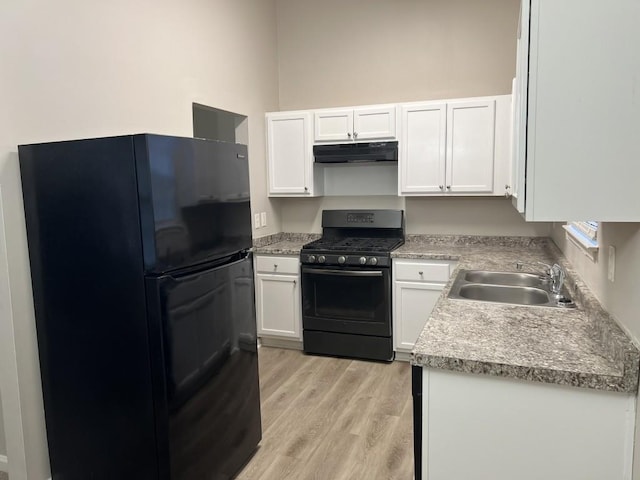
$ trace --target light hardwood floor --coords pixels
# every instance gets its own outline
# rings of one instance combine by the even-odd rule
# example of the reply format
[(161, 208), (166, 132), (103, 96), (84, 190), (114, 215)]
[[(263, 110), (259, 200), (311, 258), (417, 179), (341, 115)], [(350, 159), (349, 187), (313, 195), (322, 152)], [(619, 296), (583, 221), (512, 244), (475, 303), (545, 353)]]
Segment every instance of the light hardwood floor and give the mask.
[(236, 480), (360, 480), (413, 479), (413, 450), (411, 382), (410, 365), (404, 362), (394, 362), (390, 364), (305, 355), (298, 351), (263, 347), (259, 351), (260, 381), (263, 430), (263, 439), (257, 452), (238, 476)]

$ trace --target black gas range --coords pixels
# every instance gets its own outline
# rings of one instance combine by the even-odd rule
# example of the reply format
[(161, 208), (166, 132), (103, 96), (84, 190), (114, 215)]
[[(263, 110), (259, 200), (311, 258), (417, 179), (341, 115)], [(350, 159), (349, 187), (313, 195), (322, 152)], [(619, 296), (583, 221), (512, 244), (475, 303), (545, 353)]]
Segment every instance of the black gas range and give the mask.
[(404, 243), (404, 213), (399, 210), (324, 210), (322, 217), (323, 237), (303, 246), (301, 256), (303, 335), (305, 353), (319, 354), (388, 361), (393, 359), (391, 283), (391, 251)]

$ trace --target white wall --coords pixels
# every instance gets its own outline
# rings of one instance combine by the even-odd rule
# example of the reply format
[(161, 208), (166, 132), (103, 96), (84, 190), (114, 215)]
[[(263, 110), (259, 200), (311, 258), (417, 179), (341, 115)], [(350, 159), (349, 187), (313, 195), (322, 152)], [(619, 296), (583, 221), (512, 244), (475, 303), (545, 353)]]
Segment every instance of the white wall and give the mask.
[[(287, 110), (506, 94), (511, 93), (511, 82), (515, 72), (515, 53), (519, 0), (354, 0), (347, 1), (278, 0), (278, 33), (280, 109)], [(471, 198), (445, 199), (419, 197), (406, 199), (407, 231), (411, 233), (440, 233), (502, 235), (548, 235), (550, 226), (546, 223), (527, 224), (504, 199)], [(328, 197), (323, 199), (281, 200), (282, 227), (286, 231), (320, 231), (319, 219), (323, 208), (397, 208), (399, 200), (388, 197)]]
[[(266, 196), (264, 112), (277, 109), (278, 104), (275, 0), (187, 0), (180, 2), (157, 0), (90, 2), (75, 0), (52, 2), (41, 0), (4, 0), (0, 17), (0, 106), (0, 185), (2, 189), (13, 317), (14, 338), (0, 338), (0, 350), (15, 340), (24, 444), (27, 454), (25, 471), (11, 471), (11, 480), (41, 480), (49, 475), (24, 223), (17, 155), (17, 144), (66, 139), (143, 132), (192, 136), (192, 101), (248, 116), (253, 210), (269, 212), (271, 226), (260, 233), (280, 230), (279, 218)], [(7, 418), (20, 412), (5, 412)]]

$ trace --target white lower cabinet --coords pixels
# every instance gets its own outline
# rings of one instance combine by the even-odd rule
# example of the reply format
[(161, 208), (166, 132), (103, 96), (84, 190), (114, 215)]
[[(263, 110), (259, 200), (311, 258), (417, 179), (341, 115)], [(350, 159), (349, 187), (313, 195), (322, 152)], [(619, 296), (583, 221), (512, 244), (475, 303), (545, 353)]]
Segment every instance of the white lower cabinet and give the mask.
[(478, 479), (505, 480), (530, 480), (551, 479), (574, 480), (631, 480), (631, 473), (636, 404), (636, 398), (633, 394), (597, 390), (484, 375), (477, 375), (423, 367), (422, 378), (422, 480)]
[(398, 360), (407, 359), (413, 347), (454, 268), (456, 263), (451, 261), (394, 259), (392, 271), (394, 288), (393, 295), (393, 324), (394, 346)]
[(299, 257), (263, 255), (256, 255), (256, 303), (257, 331), (260, 338), (268, 337), (279, 338), (289, 340), (302, 341), (300, 293), (300, 280)]

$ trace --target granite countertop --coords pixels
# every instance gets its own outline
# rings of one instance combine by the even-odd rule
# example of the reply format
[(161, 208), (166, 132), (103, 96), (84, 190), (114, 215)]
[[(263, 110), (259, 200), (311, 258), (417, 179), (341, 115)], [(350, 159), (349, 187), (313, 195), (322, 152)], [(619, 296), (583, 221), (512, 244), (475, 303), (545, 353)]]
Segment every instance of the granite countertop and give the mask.
[(303, 245), (321, 237), (319, 234), (285, 233), (279, 233), (254, 239), (253, 245), (253, 250), (255, 254), (290, 255), (299, 255)]
[[(628, 337), (606, 312), (553, 243), (547, 239), (520, 237), (421, 236), (409, 235), (405, 244), (391, 254), (395, 258), (455, 260), (459, 263), (432, 312), (412, 352), (412, 363), (416, 365), (465, 372), (517, 378), (527, 380), (622, 392), (637, 392), (640, 354)], [(538, 262), (559, 263), (566, 269), (567, 277), (566, 284), (577, 305), (576, 309), (563, 309), (535, 306), (522, 306), (454, 299), (447, 298), (449, 291), (459, 269), (476, 269), (506, 271), (516, 271), (515, 265), (517, 261), (534, 264)]]

